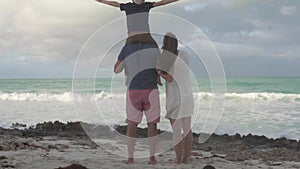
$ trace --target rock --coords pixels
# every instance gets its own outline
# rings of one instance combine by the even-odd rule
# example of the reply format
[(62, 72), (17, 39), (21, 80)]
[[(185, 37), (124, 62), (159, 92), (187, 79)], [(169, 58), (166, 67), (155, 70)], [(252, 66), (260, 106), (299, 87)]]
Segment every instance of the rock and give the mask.
[(69, 146), (64, 144), (55, 144), (56, 147), (60, 150), (65, 149), (69, 149)]
[(279, 166), (283, 164), (282, 162), (272, 162), (270, 163), (269, 164), (269, 165), (274, 166)]
[(60, 167), (55, 169), (86, 169), (88, 168), (79, 164), (70, 164), (72, 165), (65, 167)]
[(0, 145), (0, 151), (8, 151), (7, 147), (4, 145)]
[(263, 136), (254, 136), (251, 134), (246, 135), (248, 136), (242, 137), (244, 138), (247, 145), (250, 146), (258, 146), (267, 145), (265, 144), (269, 143), (269, 139), (267, 137)]
[(5, 156), (0, 156), (0, 160), (9, 159)]
[(2, 167), (5, 168), (15, 168), (15, 165), (11, 164), (2, 164)]
[(280, 139), (276, 139), (271, 143), (271, 147), (274, 147), (279, 148), (287, 146), (289, 143), (289, 141), (285, 138), (278, 138)]
[(203, 167), (203, 169), (214, 169), (216, 168), (211, 165), (205, 165), (207, 166)]
[(14, 123), (9, 127), (14, 128), (25, 128), (28, 126), (25, 124), (18, 123)]
[(300, 142), (299, 140), (296, 148), (296, 151), (300, 151)]
[(233, 140), (240, 140), (242, 138), (240, 134), (236, 133), (238, 134), (235, 134), (233, 137), (232, 135)]

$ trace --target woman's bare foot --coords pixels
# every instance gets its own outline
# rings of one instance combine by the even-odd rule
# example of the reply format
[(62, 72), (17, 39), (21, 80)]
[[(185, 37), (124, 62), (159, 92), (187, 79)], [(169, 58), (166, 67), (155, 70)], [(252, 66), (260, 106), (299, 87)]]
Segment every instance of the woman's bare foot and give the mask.
[(173, 164), (181, 164), (181, 161), (176, 158), (174, 159), (169, 159), (168, 161)]
[(155, 156), (152, 156), (152, 158), (151, 156), (149, 160), (151, 160), (147, 163), (151, 165), (156, 165), (157, 161), (155, 158)]
[(187, 164), (191, 163), (193, 160), (191, 157), (183, 157), (182, 162), (182, 163)]
[(181, 164), (181, 160), (180, 160), (176, 158), (174, 161), (175, 164)]
[(134, 160), (133, 158), (128, 158), (128, 160), (123, 160), (122, 162), (126, 164), (133, 164)]

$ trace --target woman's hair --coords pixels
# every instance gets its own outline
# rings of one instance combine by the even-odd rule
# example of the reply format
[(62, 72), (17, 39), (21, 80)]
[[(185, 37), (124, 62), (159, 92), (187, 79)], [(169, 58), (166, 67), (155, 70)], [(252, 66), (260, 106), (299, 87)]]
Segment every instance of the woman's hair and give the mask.
[(168, 33), (167, 32), (165, 36), (164, 36), (162, 49), (172, 53), (176, 55), (178, 54), (178, 41), (176, 37), (173, 33), (169, 32)]
[(161, 69), (162, 73), (166, 74), (171, 68), (173, 65), (177, 57), (178, 53), (178, 41), (175, 35), (174, 34), (169, 32), (170, 33), (166, 33), (165, 37), (164, 35), (162, 50), (162, 56), (160, 62)]

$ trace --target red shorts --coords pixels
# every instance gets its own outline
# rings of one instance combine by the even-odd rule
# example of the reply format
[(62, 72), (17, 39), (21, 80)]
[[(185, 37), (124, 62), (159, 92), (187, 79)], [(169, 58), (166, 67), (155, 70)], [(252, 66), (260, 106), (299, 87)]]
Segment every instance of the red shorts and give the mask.
[(144, 90), (128, 90), (126, 96), (126, 112), (127, 114), (126, 123), (130, 123), (137, 124), (141, 122), (142, 121), (143, 113), (143, 111), (145, 115), (147, 120), (147, 123), (158, 123), (160, 120), (160, 109), (159, 94), (158, 89), (148, 89)]

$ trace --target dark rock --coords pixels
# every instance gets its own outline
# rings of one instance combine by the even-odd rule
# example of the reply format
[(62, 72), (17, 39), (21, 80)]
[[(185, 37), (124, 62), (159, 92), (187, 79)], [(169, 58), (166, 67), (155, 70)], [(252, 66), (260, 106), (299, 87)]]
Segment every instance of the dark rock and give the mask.
[(296, 148), (296, 151), (300, 151), (300, 141), (299, 141)]
[(15, 168), (15, 165), (6, 163), (7, 164), (2, 164), (2, 167), (5, 168)]
[(242, 138), (240, 134), (236, 133), (238, 134), (236, 134), (233, 136), (233, 140), (240, 140)]
[(0, 160), (9, 159), (5, 156), (0, 156)]
[(275, 148), (273, 147), (278, 148), (285, 147), (289, 144), (289, 140), (285, 138), (278, 138), (280, 139), (276, 139), (271, 143), (271, 147), (272, 147)]
[(269, 143), (269, 139), (267, 137), (263, 136), (254, 136), (251, 134), (246, 135), (248, 136), (242, 137), (245, 139), (245, 143), (249, 146), (258, 146), (267, 145), (265, 144)]
[(71, 165), (64, 167), (60, 167), (55, 169), (86, 169), (88, 168), (79, 164), (72, 164)]
[(203, 167), (203, 169), (214, 169), (216, 168), (211, 165), (205, 165), (207, 166)]
[(25, 128), (28, 126), (25, 124), (18, 123), (14, 123), (9, 127), (14, 128)]

